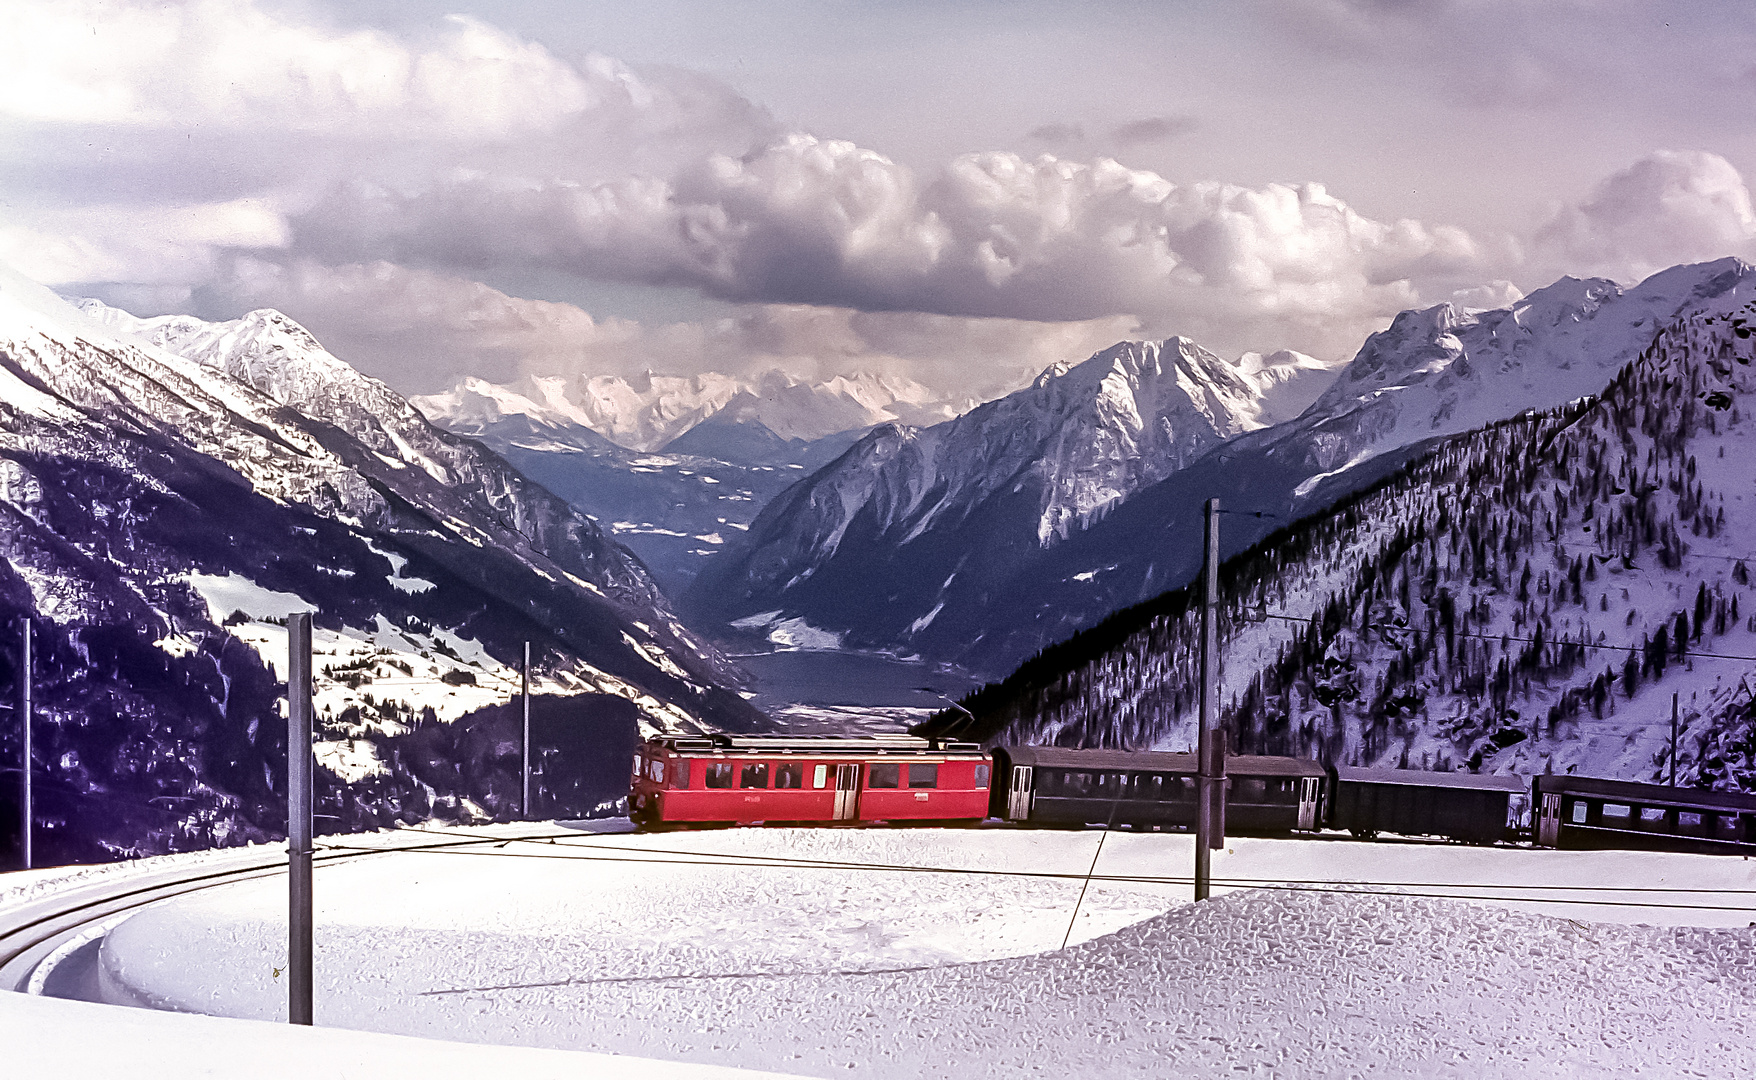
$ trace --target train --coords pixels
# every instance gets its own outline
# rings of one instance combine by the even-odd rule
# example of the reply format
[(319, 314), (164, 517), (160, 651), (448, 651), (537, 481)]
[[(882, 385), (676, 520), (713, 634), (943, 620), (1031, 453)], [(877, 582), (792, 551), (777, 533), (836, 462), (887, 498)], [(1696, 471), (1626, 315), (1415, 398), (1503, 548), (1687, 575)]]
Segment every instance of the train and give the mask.
[[(656, 735), (641, 744), (634, 759), (629, 814), (639, 830), (762, 824), (975, 825), (990, 821), (1024, 827), (1192, 831), (1196, 817), (1196, 755), (1185, 753), (979, 744), (913, 736), (794, 737), (716, 735)], [(1294, 756), (1227, 755), (1223, 810), (1224, 832), (1231, 835), (1308, 836), (1340, 830), (1366, 840), (1387, 834), (1481, 844), (1526, 844), (1550, 848), (1605, 848), (1751, 855), (1756, 852), (1756, 795), (1566, 775), (1515, 777), (1327, 765)]]

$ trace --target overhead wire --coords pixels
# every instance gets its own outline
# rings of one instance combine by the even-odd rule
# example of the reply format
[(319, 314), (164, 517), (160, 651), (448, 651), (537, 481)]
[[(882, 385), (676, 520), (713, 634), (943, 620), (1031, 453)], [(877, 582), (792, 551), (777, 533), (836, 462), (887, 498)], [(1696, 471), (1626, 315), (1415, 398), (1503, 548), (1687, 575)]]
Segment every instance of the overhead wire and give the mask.
[[(1108, 874), (895, 864), (618, 846), (580, 843), (553, 845), (572, 854), (507, 851), (505, 847), (514, 843), (550, 843), (542, 837), (510, 837), (497, 839), (493, 850), (466, 850), (437, 845), (425, 848), (370, 849), (338, 844), (321, 845), (330, 850), (449, 854), (485, 857), (793, 870), (927, 874), (1068, 881), (1085, 880), (1110, 884), (1192, 885), (1193, 877), (1179, 875)], [(1234, 889), (1403, 896), (1446, 899), (1639, 908), (1741, 912), (1756, 915), (1756, 906), (1676, 903), (1531, 895), (1538, 893), (1683, 894), (1693, 895), (1756, 896), (1756, 890), (1701, 887), (1548, 885), (1536, 884), (1265, 878), (1213, 878), (1214, 885)], [(1493, 895), (1523, 891), (1526, 895)]]

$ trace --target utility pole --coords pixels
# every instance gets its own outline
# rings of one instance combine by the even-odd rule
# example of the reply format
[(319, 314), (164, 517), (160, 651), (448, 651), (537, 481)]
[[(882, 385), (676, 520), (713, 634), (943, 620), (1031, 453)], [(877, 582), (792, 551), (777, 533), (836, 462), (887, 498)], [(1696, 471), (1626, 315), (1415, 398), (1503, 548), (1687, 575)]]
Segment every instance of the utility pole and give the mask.
[(19, 713), (22, 737), (21, 771), (20, 844), (22, 867), (27, 870), (33, 867), (33, 849), (34, 815), (32, 782), (33, 764), (32, 730), (33, 708), (33, 685), (32, 622), (29, 615), (20, 617), (21, 640), (19, 678)]
[(312, 641), (312, 615), (304, 612), (290, 615), (287, 622), (289, 644), (287, 774), (289, 890), (288, 1015), (290, 1024), (310, 1026), (313, 1022), (313, 940), (312, 857), (314, 756), (312, 746), (313, 716)]
[(1675, 691), (1672, 696), (1670, 755), (1670, 769), (1669, 786), (1676, 787), (1676, 778), (1678, 743), (1679, 727), (1679, 695)]
[(1219, 501), (1211, 498), (1206, 502), (1202, 577), (1203, 597), (1201, 620), (1199, 722), (1197, 749), (1197, 817), (1194, 898), (1197, 902), (1210, 898), (1211, 851), (1224, 846), (1225, 733), (1217, 729), (1218, 688), (1217, 681), (1218, 650), (1217, 625), (1219, 542)]
[(524, 641), (521, 671), (522, 740), (521, 763), (521, 818), (529, 820), (531, 812), (530, 778), (531, 707), (529, 674), (530, 666), (530, 641)]

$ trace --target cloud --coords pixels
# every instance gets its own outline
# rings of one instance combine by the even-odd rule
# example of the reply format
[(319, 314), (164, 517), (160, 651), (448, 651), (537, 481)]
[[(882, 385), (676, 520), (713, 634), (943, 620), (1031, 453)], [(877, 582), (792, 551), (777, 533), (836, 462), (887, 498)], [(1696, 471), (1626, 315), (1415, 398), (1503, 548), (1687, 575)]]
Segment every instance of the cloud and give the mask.
[(691, 96), (645, 80), (624, 64), (598, 55), (572, 65), (536, 44), (464, 15), (449, 15), (420, 40), (403, 40), (377, 29), (338, 29), (292, 19), (251, 0), (194, 0), (188, 3), (130, 2), (99, 4), (14, 0), (0, 17), (0, 113), (22, 120), (180, 128), (197, 124), (377, 134), (489, 137), (496, 141), (561, 127), (582, 114), (609, 111), (658, 115), (661, 123), (681, 121)]
[(752, 304), (731, 317), (646, 326), (626, 319), (598, 319), (574, 305), (513, 297), (472, 280), (383, 262), (330, 266), (304, 260), (280, 262), (244, 257), (230, 265), (222, 279), (200, 291), (197, 301), (224, 313), (265, 306), (283, 310), (310, 328), (331, 349), (363, 369), (418, 393), (445, 389), (467, 374), (505, 382), (525, 375), (686, 374), (709, 370), (750, 375), (776, 369), (811, 380), (864, 372), (900, 374), (951, 392), (986, 398), (1014, 389), (1051, 364), (1095, 351), (1137, 331), (1137, 321), (1127, 316), (1057, 324), (798, 305)]
[(1043, 143), (1051, 147), (1060, 148), (1085, 142), (1087, 137), (1083, 124), (1067, 122), (1052, 122), (1031, 130), (1028, 134), (1029, 138)]
[(672, 68), (638, 69), (599, 54), (564, 60), (540, 45), (466, 16), (451, 16), (409, 34), (328, 26), (259, 0), (77, 2), (16, 0), (0, 6), (0, 117), (9, 134), (0, 144), (0, 178), (13, 205), (260, 197), (295, 208), (346, 178), (405, 184), (453, 169), (488, 168), (599, 181), (644, 171), (664, 175), (714, 152), (740, 154), (771, 139), (778, 129), (766, 111), (708, 75)]
[(1597, 274), (1629, 282), (1678, 263), (1710, 260), (1730, 255), (1756, 258), (1756, 217), (1749, 188), (1739, 171), (1721, 156), (1703, 151), (1659, 151), (1601, 181), (1587, 198), (1558, 212), (1534, 237), (1533, 264), (1576, 275)]
[(468, 173), (416, 193), (355, 184), (295, 220), (295, 244), (334, 263), (380, 255), (405, 263), (462, 267), (532, 265), (603, 279), (692, 287), (729, 301), (814, 304), (867, 310), (1061, 321), (1129, 315), (1206, 330), (1223, 349), (1270, 343), (1330, 353), (1415, 299), (1429, 281), (1451, 288), (1481, 280), (1484, 252), (1464, 230), (1409, 220), (1386, 222), (1366, 218), (1316, 184), (1248, 187), (1214, 182), (1181, 185), (1103, 157), (1089, 163), (997, 152), (960, 156), (926, 184), (908, 167), (852, 143), (792, 134), (742, 158), (717, 154), (670, 179), (642, 177), (596, 186)]
[(14, 212), (10, 220), (0, 224), (0, 258), (33, 279), (49, 285), (119, 281), (144, 286), (184, 286), (211, 278), (232, 250), (239, 248), (266, 249), (285, 247), (290, 237), (286, 218), (265, 200), (247, 198), (222, 202), (166, 206), (89, 205), (76, 208)]
[(1167, 142), (1196, 129), (1199, 125), (1195, 118), (1184, 116), (1154, 116), (1135, 120), (1116, 126), (1110, 133), (1111, 140), (1119, 146), (1125, 148), (1154, 143)]

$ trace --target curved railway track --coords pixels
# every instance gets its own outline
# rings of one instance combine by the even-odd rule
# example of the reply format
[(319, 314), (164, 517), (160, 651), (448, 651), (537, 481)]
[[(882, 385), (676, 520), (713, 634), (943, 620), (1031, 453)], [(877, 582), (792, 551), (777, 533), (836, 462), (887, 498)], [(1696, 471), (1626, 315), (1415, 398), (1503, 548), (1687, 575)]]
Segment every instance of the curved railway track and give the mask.
[[(0, 907), (0, 991), (28, 992), (43, 963), (73, 943), (95, 939), (104, 927), (163, 900), (246, 881), (286, 874), (285, 848), (246, 848), (192, 865), (121, 875), (98, 877)], [(434, 836), (417, 832), (397, 834), (388, 845), (344, 850), (319, 850), (313, 857), (316, 866), (412, 851), (454, 849), (502, 843), (530, 834), (529, 828), (513, 827), (478, 837)]]

